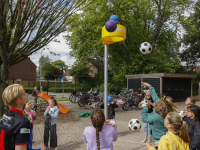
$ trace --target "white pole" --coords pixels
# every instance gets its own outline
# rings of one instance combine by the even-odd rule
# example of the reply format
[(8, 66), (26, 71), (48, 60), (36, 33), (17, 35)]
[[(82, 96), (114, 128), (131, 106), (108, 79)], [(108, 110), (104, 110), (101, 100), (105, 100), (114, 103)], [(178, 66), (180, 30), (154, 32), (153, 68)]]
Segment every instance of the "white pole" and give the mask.
[(104, 46), (104, 112), (105, 118), (107, 121), (108, 117), (108, 107), (107, 103), (108, 95), (108, 46), (106, 43)]

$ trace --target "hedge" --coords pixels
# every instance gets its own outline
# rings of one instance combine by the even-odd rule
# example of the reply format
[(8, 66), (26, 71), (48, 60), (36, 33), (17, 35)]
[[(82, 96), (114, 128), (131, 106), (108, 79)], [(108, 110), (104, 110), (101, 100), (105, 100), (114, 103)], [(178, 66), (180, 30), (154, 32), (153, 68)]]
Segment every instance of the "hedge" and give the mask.
[[(56, 90), (55, 87), (52, 87), (47, 90), (50, 92), (62, 93), (63, 92), (63, 88), (61, 87), (56, 87)], [(75, 87), (64, 87), (64, 92), (70, 92), (75, 89), (73, 88)]]
[[(56, 91), (55, 92), (55, 87), (50, 87), (48, 90), (48, 92), (52, 92), (61, 93), (63, 92), (63, 88), (61, 87), (56, 87)], [(27, 92), (25, 93), (32, 94), (32, 92), (34, 89), (35, 88), (30, 88), (24, 87), (24, 90)], [(75, 87), (64, 87), (64, 92), (70, 92), (75, 89), (73, 88)], [(47, 88), (44, 88), (44, 91), (47, 91)]]

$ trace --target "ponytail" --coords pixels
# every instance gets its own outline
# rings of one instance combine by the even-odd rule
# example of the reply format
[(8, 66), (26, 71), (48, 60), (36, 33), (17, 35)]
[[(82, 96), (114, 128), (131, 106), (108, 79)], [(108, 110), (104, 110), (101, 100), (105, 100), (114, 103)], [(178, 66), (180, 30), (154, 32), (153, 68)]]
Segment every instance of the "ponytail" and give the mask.
[(177, 113), (176, 113), (171, 112), (167, 114), (168, 123), (172, 125), (173, 129), (180, 138), (186, 143), (190, 143), (190, 139), (189, 138), (187, 126), (186, 122), (182, 120), (181, 116)]
[(188, 131), (186, 122), (184, 120), (182, 123), (182, 127), (179, 132), (179, 136), (182, 140), (183, 139), (184, 142), (186, 143), (190, 143), (190, 139), (188, 135)]
[(94, 110), (91, 116), (91, 120), (93, 125), (96, 130), (96, 135), (97, 149), (100, 150), (100, 144), (99, 131), (100, 133), (102, 129), (105, 121), (105, 117), (103, 111), (101, 110)]

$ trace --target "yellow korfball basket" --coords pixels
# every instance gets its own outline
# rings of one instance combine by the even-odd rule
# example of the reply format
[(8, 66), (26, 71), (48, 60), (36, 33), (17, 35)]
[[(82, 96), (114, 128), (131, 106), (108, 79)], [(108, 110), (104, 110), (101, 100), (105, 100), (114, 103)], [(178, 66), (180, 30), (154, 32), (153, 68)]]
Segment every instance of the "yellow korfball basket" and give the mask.
[(104, 25), (102, 28), (102, 36), (103, 44), (110, 44), (120, 42), (125, 40), (126, 38), (126, 30), (125, 26), (121, 25), (117, 25), (117, 29), (113, 32), (108, 32), (105, 27)]

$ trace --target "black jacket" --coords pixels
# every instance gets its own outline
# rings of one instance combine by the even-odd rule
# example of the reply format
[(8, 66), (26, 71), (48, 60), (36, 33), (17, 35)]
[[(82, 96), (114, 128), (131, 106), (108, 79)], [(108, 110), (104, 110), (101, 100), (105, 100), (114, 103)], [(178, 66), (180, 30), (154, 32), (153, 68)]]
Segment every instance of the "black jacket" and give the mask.
[(188, 124), (188, 134), (190, 139), (190, 143), (189, 148), (192, 150), (197, 150), (195, 149), (200, 148), (200, 125), (199, 123), (194, 121), (194, 119), (189, 119)]
[[(114, 103), (115, 104), (112, 104), (108, 105), (108, 119), (114, 119), (115, 117), (115, 110), (114, 109), (118, 107), (118, 105)], [(102, 104), (101, 103), (100, 108), (104, 109), (104, 104)]]

